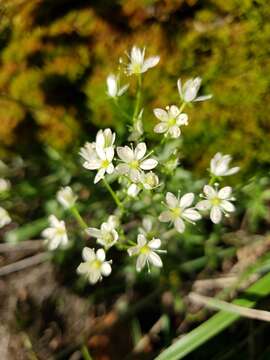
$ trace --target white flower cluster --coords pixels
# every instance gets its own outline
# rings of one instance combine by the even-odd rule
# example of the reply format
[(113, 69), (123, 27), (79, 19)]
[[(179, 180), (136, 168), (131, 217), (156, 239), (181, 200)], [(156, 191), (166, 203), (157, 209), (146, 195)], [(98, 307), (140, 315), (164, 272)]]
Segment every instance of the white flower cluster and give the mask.
[[(125, 74), (134, 75), (138, 78), (138, 89), (133, 114), (130, 119), (133, 123), (131, 128), (133, 142), (123, 146), (116, 146), (117, 139), (115, 134), (111, 129), (99, 130), (94, 142), (88, 142), (81, 148), (79, 153), (83, 161), (82, 165), (86, 170), (96, 171), (94, 181), (95, 185), (102, 180), (117, 205), (115, 213), (111, 215), (97, 228), (87, 226), (76, 208), (77, 197), (69, 186), (61, 189), (57, 192), (57, 200), (66, 209), (71, 211), (82, 227), (85, 233), (89, 235), (91, 241), (95, 240), (98, 249), (85, 247), (82, 252), (83, 261), (77, 269), (78, 273), (86, 276), (90, 283), (94, 284), (112, 272), (111, 261), (106, 261), (106, 254), (112, 247), (126, 251), (130, 257), (137, 256), (136, 268), (139, 272), (146, 266), (150, 272), (150, 265), (160, 268), (164, 265), (159, 254), (167, 251), (162, 249), (162, 223), (170, 223), (178, 233), (183, 234), (189, 224), (195, 225), (205, 213), (209, 213), (211, 221), (216, 224), (222, 220), (222, 215), (228, 216), (235, 211), (232, 194), (232, 188), (228, 186), (220, 188), (217, 181), (221, 181), (222, 177), (235, 174), (240, 168), (236, 167), (230, 168), (231, 156), (217, 153), (210, 162), (210, 182), (203, 187), (203, 199), (197, 202), (195, 194), (191, 192), (181, 194), (178, 188), (178, 196), (166, 190), (166, 176), (160, 184), (160, 178), (164, 175), (162, 156), (158, 152), (165, 141), (181, 137), (181, 127), (188, 125), (188, 115), (182, 111), (187, 104), (211, 99), (212, 95), (198, 96), (202, 78), (197, 77), (186, 81), (183, 85), (180, 78), (177, 82), (181, 105), (167, 105), (165, 109), (159, 108), (152, 109), (159, 122), (154, 128), (154, 132), (165, 136), (156, 150), (147, 151), (146, 142), (138, 140), (143, 135), (142, 117), (143, 111), (140, 107), (141, 78), (142, 74), (159, 63), (159, 56), (150, 57), (145, 60), (145, 50), (134, 46), (128, 55), (129, 63), (125, 65)], [(59, 247), (65, 248), (69, 242), (64, 221), (51, 215), (49, 219), (50, 227), (44, 230), (43, 234), (50, 250), (54, 250)], [(135, 208), (131, 205), (140, 203), (139, 208), (144, 208), (144, 195), (148, 200), (148, 206), (153, 202), (153, 213), (151, 218), (146, 214), (138, 214), (142, 219), (142, 226), (137, 226), (136, 242), (125, 233), (125, 227), (120, 223), (124, 216), (132, 216)], [(110, 74), (107, 79), (107, 94), (119, 106), (118, 99), (127, 91), (129, 84), (120, 86), (120, 75)], [(172, 156), (166, 159), (166, 163), (174, 162), (170, 176), (173, 177), (178, 164), (178, 159), (175, 155), (177, 147)], [(109, 183), (116, 180), (120, 185), (120, 189), (116, 193)], [(136, 223), (139, 217), (135, 216), (131, 220)], [(157, 210), (161, 205), (165, 207), (164, 211)], [(163, 196), (166, 202), (160, 203)], [(160, 220), (153, 223), (154, 218)], [(112, 175), (107, 181), (107, 175)], [(153, 195), (154, 190), (158, 196)]]
[[(12, 221), (10, 216), (7, 210), (0, 206), (0, 228), (1, 228), (7, 225)], [(0, 178), (0, 197), (2, 193), (3, 194), (7, 193), (10, 189), (11, 185), (9, 180), (2, 178)], [(3, 166), (7, 166), (3, 163), (2, 162)]]

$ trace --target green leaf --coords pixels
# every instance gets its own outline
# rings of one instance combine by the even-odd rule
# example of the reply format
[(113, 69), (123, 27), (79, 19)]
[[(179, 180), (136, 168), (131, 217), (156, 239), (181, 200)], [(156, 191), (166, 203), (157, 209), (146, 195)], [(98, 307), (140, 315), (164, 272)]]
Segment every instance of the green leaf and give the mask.
[[(157, 360), (178, 360), (183, 358), (201, 345), (206, 342), (229, 326), (240, 317), (238, 314), (229, 313), (225, 311), (221, 311), (193, 330), (170, 346), (154, 359)], [(270, 294), (270, 272), (247, 289), (241, 298), (236, 299), (231, 303), (249, 308), (252, 308), (257, 302), (244, 297), (245, 294), (255, 296), (258, 298), (264, 297)]]

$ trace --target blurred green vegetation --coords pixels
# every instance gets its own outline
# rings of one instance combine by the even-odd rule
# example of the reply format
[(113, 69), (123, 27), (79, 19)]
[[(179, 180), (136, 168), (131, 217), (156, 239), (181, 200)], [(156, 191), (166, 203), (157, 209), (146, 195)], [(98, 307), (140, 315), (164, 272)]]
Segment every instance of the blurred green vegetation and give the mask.
[[(0, 39), (0, 129), (1, 153), (4, 157), (14, 153), (31, 158), (29, 148), (38, 150), (46, 145), (67, 154), (87, 138), (91, 138), (98, 127), (113, 126), (123, 135), (123, 121), (105, 96), (105, 82), (107, 74), (118, 69), (117, 61), (134, 44), (147, 47), (148, 54), (161, 54), (161, 62), (158, 67), (146, 74), (144, 95), (149, 105), (144, 114), (144, 121), (148, 132), (156, 122), (150, 108), (157, 106), (164, 106), (177, 101), (176, 79), (180, 76), (186, 78), (198, 75), (203, 77), (203, 92), (215, 94), (213, 100), (190, 109), (190, 126), (185, 130), (183, 151), (188, 163), (196, 166), (199, 171), (204, 170), (213, 154), (218, 151), (234, 155), (243, 169), (243, 175), (269, 165), (270, 142), (267, 135), (270, 131), (270, 115), (268, 110), (270, 70), (269, 56), (270, 26), (270, 4), (263, 0), (208, 0), (204, 1), (188, 0), (139, 0), (99, 1), (43, 0), (39, 1), (25, 0), (6, 0), (1, 6)], [(124, 105), (129, 111), (133, 99), (126, 99)]]

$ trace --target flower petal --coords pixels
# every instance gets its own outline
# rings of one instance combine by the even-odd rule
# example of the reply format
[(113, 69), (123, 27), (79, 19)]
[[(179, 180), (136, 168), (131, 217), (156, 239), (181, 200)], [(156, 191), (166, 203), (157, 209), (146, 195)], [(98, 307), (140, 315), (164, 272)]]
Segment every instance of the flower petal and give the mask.
[(191, 221), (197, 221), (201, 219), (201, 214), (197, 211), (193, 209), (187, 209), (183, 211), (182, 216), (183, 217), (186, 219), (190, 220)]
[(176, 125), (173, 126), (169, 128), (169, 133), (172, 138), (177, 138), (181, 135), (181, 131), (179, 127)]
[(216, 191), (213, 187), (209, 185), (205, 185), (203, 189), (204, 192), (207, 197), (211, 199), (212, 198), (217, 196), (217, 192)]
[(203, 200), (201, 201), (196, 204), (196, 208), (201, 211), (205, 211), (210, 209), (211, 207), (211, 202), (208, 200)]
[(230, 212), (234, 212), (235, 210), (235, 206), (230, 202), (226, 200), (223, 200), (220, 205), (225, 211)]
[(226, 186), (219, 190), (218, 195), (219, 198), (225, 200), (223, 199), (227, 199), (231, 196), (232, 190), (232, 188), (230, 186)]
[(150, 170), (154, 168), (158, 165), (158, 161), (154, 159), (150, 158), (151, 159), (147, 159), (142, 162), (141, 161), (140, 167), (141, 169), (146, 170)]
[(147, 242), (147, 241), (144, 235), (142, 234), (138, 234), (137, 241), (138, 245), (141, 247), (143, 247)]
[(163, 265), (162, 261), (159, 255), (157, 254), (153, 251), (151, 251), (148, 256), (149, 263), (150, 261), (154, 266), (158, 267), (162, 267)]
[(168, 124), (166, 122), (162, 122), (158, 124), (154, 127), (154, 132), (157, 133), (163, 133), (167, 131), (168, 129)]
[(108, 276), (110, 275), (112, 270), (111, 266), (109, 262), (104, 262), (106, 263), (103, 263), (100, 270), (101, 270), (101, 274), (104, 276)]
[(82, 253), (82, 257), (84, 261), (91, 261), (95, 259), (96, 257), (94, 249), (86, 247), (84, 247)]
[(123, 146), (125, 147), (117, 147), (117, 153), (120, 159), (125, 162), (129, 163), (134, 160), (134, 154), (132, 150), (132, 149), (127, 146)]
[(137, 160), (139, 160), (143, 158), (146, 152), (147, 148), (146, 149), (146, 145), (143, 141), (142, 143), (139, 143), (136, 147), (134, 153), (134, 158)]
[(194, 194), (192, 193), (189, 193), (185, 194), (185, 195), (181, 197), (180, 202), (180, 206), (183, 210), (184, 209), (188, 207), (193, 203), (194, 199)]
[(168, 113), (163, 109), (159, 108), (155, 108), (153, 111), (155, 116), (160, 120), (163, 122), (167, 122), (168, 118)]
[(100, 230), (96, 228), (91, 228), (91, 227), (87, 229), (86, 228), (86, 233), (91, 236), (96, 238), (100, 238), (101, 236), (101, 232)]
[(211, 219), (213, 223), (218, 224), (221, 220), (222, 216), (222, 212), (220, 208), (217, 206), (213, 206), (211, 209), (210, 215), (210, 219)]
[(148, 246), (152, 249), (156, 249), (160, 248), (161, 244), (161, 240), (156, 238), (153, 238), (152, 240), (148, 242)]
[(144, 61), (142, 68), (142, 73), (147, 71), (148, 69), (153, 67), (157, 65), (160, 59), (160, 57), (158, 56), (152, 56), (154, 57), (150, 57)]
[(167, 210), (167, 211), (162, 212), (159, 216), (159, 221), (163, 222), (167, 222), (172, 221), (172, 217), (171, 212)]
[(98, 260), (102, 262), (104, 261), (106, 256), (105, 253), (104, 249), (98, 249), (96, 253), (96, 256)]
[(183, 233), (185, 229), (185, 225), (182, 219), (181, 218), (177, 218), (176, 220), (175, 218), (174, 224), (175, 228), (179, 233)]
[(169, 192), (167, 192), (166, 195), (166, 200), (167, 204), (170, 208), (174, 208), (178, 206), (178, 200), (173, 193)]
[(146, 263), (147, 257), (145, 254), (140, 254), (138, 257), (136, 264), (136, 270), (139, 272), (143, 269)]

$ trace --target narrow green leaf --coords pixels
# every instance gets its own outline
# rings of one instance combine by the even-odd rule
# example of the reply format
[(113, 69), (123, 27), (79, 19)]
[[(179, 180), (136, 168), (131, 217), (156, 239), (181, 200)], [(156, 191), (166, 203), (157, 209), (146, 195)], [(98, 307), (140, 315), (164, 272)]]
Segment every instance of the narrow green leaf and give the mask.
[[(162, 352), (155, 360), (178, 360), (183, 358), (201, 345), (206, 342), (229, 326), (240, 317), (238, 314), (229, 313), (225, 311), (220, 311), (202, 324), (180, 339)], [(254, 296), (261, 298), (270, 294), (270, 272), (247, 289), (242, 297), (236, 299), (231, 303), (249, 308), (253, 307), (257, 302), (244, 297), (245, 294)]]

